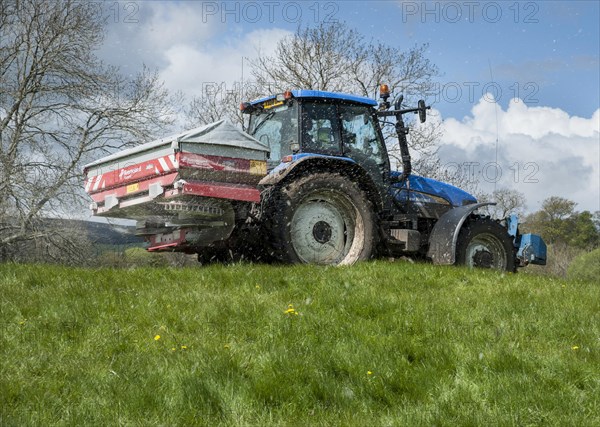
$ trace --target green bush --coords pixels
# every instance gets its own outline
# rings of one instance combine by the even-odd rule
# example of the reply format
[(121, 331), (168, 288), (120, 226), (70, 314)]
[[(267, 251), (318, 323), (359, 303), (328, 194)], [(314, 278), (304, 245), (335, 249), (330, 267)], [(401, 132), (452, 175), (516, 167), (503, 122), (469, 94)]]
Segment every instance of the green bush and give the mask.
[(598, 282), (600, 275), (600, 247), (590, 252), (581, 255), (576, 258), (569, 267), (568, 272), (568, 278), (573, 279), (592, 282)]

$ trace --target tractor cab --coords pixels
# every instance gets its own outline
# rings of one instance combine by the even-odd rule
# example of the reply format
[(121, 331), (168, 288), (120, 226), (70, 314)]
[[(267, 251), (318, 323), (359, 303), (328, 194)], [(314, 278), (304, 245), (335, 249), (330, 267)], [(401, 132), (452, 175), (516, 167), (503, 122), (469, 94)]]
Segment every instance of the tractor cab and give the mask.
[(283, 162), (287, 162), (310, 155), (314, 156), (333, 157), (356, 163), (367, 170), (372, 180), (383, 185), (384, 180), (389, 177), (390, 167), (383, 137), (377, 119), (377, 102), (369, 98), (337, 93), (309, 90), (296, 90), (242, 104), (241, 108), (243, 112), (250, 115), (248, 132), (270, 149), (269, 170), (274, 169)]

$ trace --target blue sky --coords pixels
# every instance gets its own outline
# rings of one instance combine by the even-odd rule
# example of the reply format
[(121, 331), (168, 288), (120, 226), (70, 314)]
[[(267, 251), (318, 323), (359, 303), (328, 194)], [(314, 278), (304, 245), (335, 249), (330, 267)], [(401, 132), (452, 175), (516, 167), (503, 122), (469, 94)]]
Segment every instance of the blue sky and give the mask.
[[(455, 1), (443, 2), (401, 1), (369, 1), (317, 2), (294, 2), (301, 5), (303, 23), (312, 24), (318, 20), (333, 19), (345, 22), (368, 37), (400, 48), (425, 43), (429, 44), (429, 59), (437, 65), (443, 75), (439, 79), (440, 96), (433, 100), (450, 115), (457, 117), (467, 114), (486, 86), (500, 95), (498, 100), (505, 108), (511, 97), (518, 96), (529, 105), (542, 105), (559, 107), (571, 114), (588, 117), (600, 106), (600, 84), (599, 65), (600, 43), (600, 1), (532, 2), (498, 1)], [(299, 20), (293, 2), (281, 2), (270, 9), (262, 3), (261, 12), (262, 20), (256, 23), (244, 22), (244, 18), (255, 20), (257, 8), (240, 6), (238, 14), (243, 31), (251, 31), (261, 25), (269, 27), (269, 11), (276, 26), (294, 31)], [(234, 20), (234, 6), (220, 6), (218, 11), (207, 10), (207, 20)]]
[[(516, 189), (527, 196), (529, 210), (536, 210), (544, 198), (557, 195), (576, 200), (579, 209), (600, 210), (600, 1), (453, 1), (447, 2), (427, 1), (273, 1), (232, 2), (130, 1), (100, 3), (109, 23), (106, 39), (100, 55), (107, 62), (120, 66), (123, 72), (134, 74), (144, 64), (157, 69), (167, 88), (181, 91), (188, 97), (201, 95), (205, 84), (224, 83), (230, 88), (241, 76), (242, 58), (255, 57), (258, 49), (271, 55), (278, 41), (293, 32), (300, 25), (311, 25), (327, 19), (345, 22), (365, 36), (401, 48), (429, 43), (428, 59), (439, 67), (438, 95), (426, 101), (434, 107), (432, 120), (443, 123), (441, 158), (449, 164), (481, 162), (480, 178), (487, 160), (495, 160), (495, 143), (499, 141), (499, 166), (503, 172), (501, 179), (483, 183), (483, 190), (488, 191), (498, 186)], [(497, 99), (488, 98), (485, 92), (491, 92)]]
[[(393, 11), (395, 6), (390, 2), (383, 3), (382, 8), (390, 9), (383, 34), (416, 43), (429, 42), (432, 59), (444, 74), (440, 81), (442, 88), (439, 107), (456, 117), (463, 115), (473, 102), (469, 97), (469, 87), (473, 94), (481, 95), (485, 84), (498, 82), (489, 89), (501, 88), (500, 104), (505, 107), (511, 97), (517, 95), (529, 105), (535, 104), (560, 107), (569, 113), (589, 117), (599, 106), (599, 24), (600, 14), (597, 2), (472, 2), (424, 3), (404, 2), (399, 13)], [(459, 9), (463, 16), (462, 21), (455, 22)], [(399, 20), (407, 22), (399, 27), (393, 23)], [(457, 87), (462, 88), (462, 97), (457, 97)], [(454, 109), (450, 101), (460, 99)]]

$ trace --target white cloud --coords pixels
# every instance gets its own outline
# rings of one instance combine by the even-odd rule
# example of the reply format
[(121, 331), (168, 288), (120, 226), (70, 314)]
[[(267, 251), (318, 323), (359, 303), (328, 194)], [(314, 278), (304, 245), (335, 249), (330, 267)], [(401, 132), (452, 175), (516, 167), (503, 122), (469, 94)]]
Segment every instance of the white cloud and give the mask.
[[(203, 23), (202, 8), (193, 2), (166, 3), (162, 2), (143, 2), (138, 4), (134, 14), (126, 17), (122, 10), (118, 19), (111, 15), (107, 22), (107, 30), (104, 43), (99, 52), (100, 56), (109, 63), (120, 66), (124, 71), (134, 73), (144, 64), (152, 68), (162, 68), (165, 64), (164, 51), (176, 44), (189, 44), (193, 46), (203, 46), (212, 38), (225, 31), (227, 26), (215, 21)], [(114, 13), (115, 9), (111, 7), (106, 13)]]
[[(134, 15), (136, 22), (127, 23), (122, 20), (115, 22), (109, 18), (105, 41), (99, 52), (100, 57), (110, 64), (120, 66), (124, 73), (136, 74), (145, 65), (158, 70), (168, 89), (181, 91), (186, 95), (192, 96), (201, 94), (203, 84), (210, 82), (232, 84), (241, 78), (242, 57), (251, 58), (256, 57), (258, 52), (269, 55), (273, 53), (277, 43), (281, 38), (291, 33), (280, 28), (258, 29), (243, 34), (234, 21), (228, 22), (222, 19), (208, 19), (201, 2), (142, 2)], [(245, 78), (249, 76), (246, 67)], [(250, 64), (246, 60), (245, 67)]]
[[(495, 180), (498, 188), (503, 187), (513, 188), (524, 193), (527, 199), (529, 211), (537, 210), (544, 199), (551, 196), (561, 196), (577, 202), (579, 210), (600, 210), (600, 108), (589, 118), (571, 116), (561, 109), (546, 107), (529, 107), (518, 99), (512, 99), (506, 111), (483, 96), (468, 116), (461, 121), (451, 118), (443, 121), (444, 135), (440, 152), (443, 162), (462, 165), (464, 171), (474, 171), (480, 180), (482, 190), (493, 191)], [(496, 167), (496, 139), (498, 139), (498, 161)]]
[[(262, 29), (250, 32), (242, 37), (237, 37), (223, 41), (217, 45), (195, 46), (184, 43), (174, 44), (163, 52), (168, 65), (161, 72), (161, 77), (170, 90), (180, 90), (187, 95), (200, 95), (205, 84), (210, 83), (226, 84), (229, 88), (235, 82), (239, 82), (242, 76), (242, 60), (245, 60), (245, 68), (250, 65), (244, 58), (250, 59), (256, 57), (259, 50), (264, 56), (273, 54), (278, 41), (290, 33), (285, 30), (275, 28), (266, 30)], [(244, 78), (251, 78), (247, 67)]]
[(174, 45), (185, 43), (200, 46), (214, 35), (219, 28), (209, 22), (203, 17), (202, 8), (198, 7), (192, 2), (170, 3), (172, 2), (151, 2), (147, 5), (151, 8), (152, 13), (143, 26), (140, 35), (148, 45), (152, 46), (157, 53), (169, 48)]

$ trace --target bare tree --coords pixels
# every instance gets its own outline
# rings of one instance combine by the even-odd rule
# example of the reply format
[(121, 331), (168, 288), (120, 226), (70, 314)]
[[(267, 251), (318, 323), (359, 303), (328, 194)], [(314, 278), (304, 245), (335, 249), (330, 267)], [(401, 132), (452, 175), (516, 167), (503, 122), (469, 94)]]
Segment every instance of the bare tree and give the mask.
[(292, 89), (307, 89), (348, 92), (364, 96), (375, 96), (381, 83), (386, 83), (398, 93), (403, 93), (409, 102), (414, 96), (426, 96), (434, 94), (434, 84), (432, 80), (438, 73), (437, 67), (426, 58), (427, 45), (415, 46), (405, 51), (379, 42), (367, 41), (361, 34), (342, 23), (323, 23), (315, 27), (298, 28), (294, 34), (283, 39), (277, 45), (274, 56), (260, 56), (252, 62), (253, 67), (252, 72), (258, 86), (272, 93)]
[(11, 254), (7, 258), (17, 262), (46, 262), (70, 265), (87, 266), (92, 264), (96, 257), (96, 249), (86, 230), (85, 222), (60, 219), (46, 219), (37, 220), (30, 225), (30, 232), (38, 231), (42, 237), (11, 245), (7, 250)]
[(239, 107), (242, 102), (259, 97), (262, 94), (256, 90), (256, 86), (249, 83), (243, 85), (243, 91), (241, 84), (236, 84), (232, 90), (227, 90), (224, 83), (219, 84), (218, 83), (204, 85), (202, 95), (192, 98), (185, 112), (187, 127), (194, 127), (225, 119), (244, 128), (244, 118)]
[(67, 0), (53, 3), (40, 0), (7, 1), (1, 3), (0, 14), (0, 248), (43, 236), (46, 231), (35, 227), (35, 218), (76, 211), (81, 204), (82, 164), (96, 158), (100, 154), (142, 141), (159, 132), (173, 120), (170, 96), (158, 80), (157, 74), (145, 69), (132, 79), (124, 78), (117, 70), (102, 63), (93, 53), (103, 41), (104, 21), (89, 4)]
[(526, 206), (526, 202), (525, 195), (517, 190), (506, 188), (502, 188), (492, 192), (491, 194), (481, 193), (476, 194), (479, 202), (495, 202), (496, 205), (479, 208), (484, 212), (494, 218), (499, 219), (505, 218), (511, 214), (516, 214), (520, 216), (523, 216)]
[(369, 54), (362, 36), (356, 31), (348, 28), (345, 24), (339, 23), (326, 24), (322, 23), (314, 28), (298, 28), (295, 34), (284, 38), (278, 43), (274, 56), (266, 56), (260, 55), (257, 59), (252, 61), (253, 68), (252, 73), (258, 86), (262, 87), (269, 93), (282, 92), (289, 89), (305, 89), (339, 91), (348, 91), (352, 85), (352, 90), (360, 90), (361, 94), (371, 94), (368, 89), (353, 77), (364, 65)]

